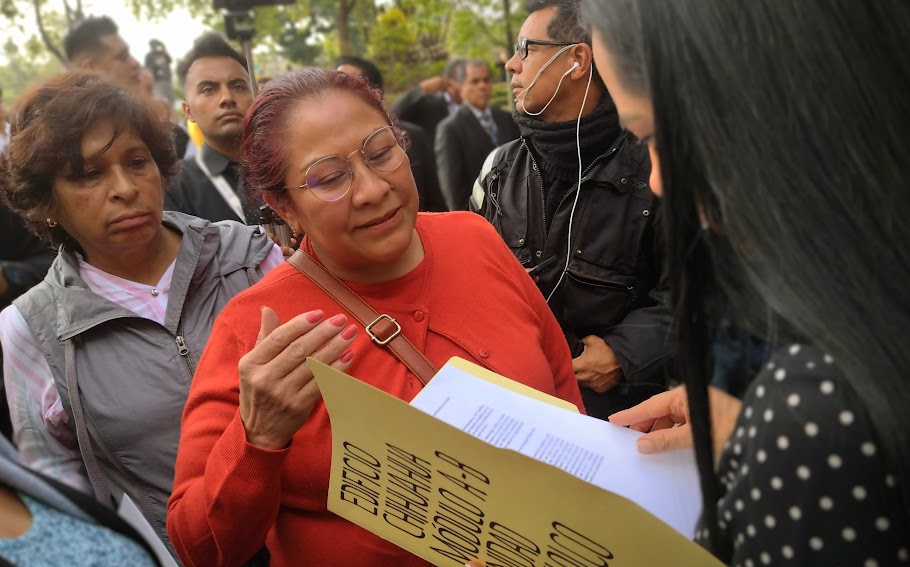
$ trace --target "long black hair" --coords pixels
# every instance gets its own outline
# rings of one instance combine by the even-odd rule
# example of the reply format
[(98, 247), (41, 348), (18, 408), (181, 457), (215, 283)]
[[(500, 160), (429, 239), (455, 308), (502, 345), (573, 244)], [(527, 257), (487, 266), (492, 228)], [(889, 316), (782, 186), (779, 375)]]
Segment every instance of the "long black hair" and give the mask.
[[(910, 514), (910, 386), (910, 358), (905, 351), (910, 324), (910, 150), (910, 43), (905, 32), (910, 24), (910, 4), (904, 0), (881, 0), (869, 3), (850, 0), (801, 0), (797, 2), (704, 0), (585, 0), (585, 15), (605, 41), (623, 86), (652, 99), (663, 184), (668, 266), (690, 400), (690, 410), (705, 499), (705, 519), (715, 537), (717, 487), (711, 460), (705, 373), (712, 330), (710, 303), (720, 292), (732, 309), (754, 316), (754, 309), (729, 281), (728, 274), (740, 274), (789, 332), (831, 354), (866, 407), (888, 465), (899, 474), (904, 509)], [(723, 254), (699, 225), (698, 206), (732, 243), (732, 254)]]

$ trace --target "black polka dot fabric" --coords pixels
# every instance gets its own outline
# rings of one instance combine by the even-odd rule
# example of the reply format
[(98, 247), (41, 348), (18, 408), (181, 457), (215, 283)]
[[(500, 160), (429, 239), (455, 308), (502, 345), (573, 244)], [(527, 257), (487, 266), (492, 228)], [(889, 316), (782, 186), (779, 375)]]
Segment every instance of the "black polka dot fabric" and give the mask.
[[(724, 449), (718, 469), (722, 497), (718, 503), (719, 527), (734, 551), (731, 564), (746, 567), (765, 565), (838, 565), (872, 567), (891, 565), (910, 565), (910, 546), (907, 518), (901, 504), (897, 478), (886, 467), (863, 406), (843, 378), (833, 358), (809, 346), (793, 344), (779, 350), (747, 390), (734, 432)], [(701, 526), (695, 539), (704, 544), (709, 533)]]

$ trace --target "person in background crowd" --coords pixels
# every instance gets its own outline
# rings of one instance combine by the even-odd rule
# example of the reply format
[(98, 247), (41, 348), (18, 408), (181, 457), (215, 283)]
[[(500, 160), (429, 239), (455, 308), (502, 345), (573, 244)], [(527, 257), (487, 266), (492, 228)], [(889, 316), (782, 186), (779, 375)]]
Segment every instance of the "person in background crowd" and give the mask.
[[(55, 255), (50, 246), (28, 230), (14, 213), (0, 200), (0, 310), (4, 309), (17, 297), (39, 282), (44, 277)], [(5, 388), (0, 383), (0, 434), (8, 438), (12, 437), (12, 430)], [(3, 92), (0, 88), (0, 162), (10, 137), (10, 127), (3, 101)], [(0, 368), (0, 378), (2, 378), (2, 368)]]
[(449, 210), (467, 210), (473, 185), (486, 158), (494, 148), (518, 138), (520, 134), (511, 114), (489, 105), (492, 95), (492, 78), (488, 64), (480, 59), (471, 59), (457, 71), (454, 79), (460, 88), (463, 104), (455, 113), (451, 114), (440, 123), (436, 131), (435, 153), (441, 189)]
[(633, 405), (666, 388), (666, 363), (673, 349), (670, 337), (670, 314), (664, 294), (657, 290), (662, 265), (655, 235), (655, 214), (659, 203), (647, 184), (650, 170), (647, 149), (622, 129), (614, 104), (595, 72), (588, 31), (578, 24), (578, 0), (533, 0), (527, 4), (529, 15), (522, 25), (516, 51), (507, 64), (516, 101), (516, 119), (522, 138), (497, 149), (488, 157), (474, 187), (470, 206), (490, 221), (526, 269), (542, 266), (536, 273), (539, 286), (561, 326), (575, 359), (573, 363), (589, 415), (605, 419), (616, 411)]
[[(470, 213), (417, 214), (418, 195), (401, 138), (377, 91), (348, 73), (307, 68), (273, 79), (256, 98), (243, 126), (249, 180), (296, 231), (307, 233), (298, 255), (310, 255), (378, 311), (394, 318), (409, 341), (438, 367), (456, 355), (583, 407), (568, 351), (557, 324), (536, 287), (485, 221)], [(219, 317), (192, 385), (182, 424), (174, 491), (168, 506), (168, 530), (185, 566), (238, 565), (266, 543), (273, 567), (296, 565), (416, 566), (428, 563), (326, 510), (332, 435), (327, 412), (304, 358), (311, 356), (406, 401), (418, 393), (422, 384), (395, 355), (371, 341), (367, 334), (339, 304), (293, 266), (285, 264), (227, 306)]]
[(184, 160), (176, 185), (167, 195), (167, 209), (176, 210), (212, 221), (233, 220), (250, 224), (259, 224), (261, 200), (251, 197), (244, 187), (240, 177), (241, 145), (241, 123), (252, 101), (252, 95), (246, 61), (219, 33), (209, 32), (199, 37), (178, 65), (178, 75), (184, 87), (185, 99), (183, 109), (187, 120), (198, 125), (205, 138), (203, 145), (193, 158)]
[[(42, 280), (46, 274), (56, 254), (47, 243), (43, 241), (25, 227), (17, 215), (12, 212), (4, 203), (0, 202), (0, 310), (5, 309), (15, 299)], [(12, 438), (12, 430), (5, 388), (0, 383), (0, 432), (7, 438)], [(4, 374), (0, 368), (0, 378)], [(4, 158), (0, 155), (0, 162)]]
[[(143, 89), (142, 68), (139, 63), (131, 54), (128, 45), (120, 35), (118, 27), (109, 16), (89, 16), (76, 22), (69, 30), (63, 40), (64, 53), (71, 68), (96, 72), (126, 90), (131, 92), (153, 107), (156, 112), (161, 112), (161, 106), (154, 97), (149, 97), (147, 90)], [(189, 141), (187, 133), (176, 124), (172, 124), (172, 133), (178, 156), (184, 156)], [(167, 112), (170, 120), (171, 110), (168, 108)]]
[(392, 105), (392, 112), (402, 120), (415, 123), (424, 129), (429, 138), (431, 145), (435, 144), (436, 130), (439, 123), (449, 115), (455, 113), (462, 102), (459, 84), (455, 79), (466, 61), (462, 58), (454, 58), (448, 61), (442, 75), (428, 78), (422, 81), (407, 92)]
[[(705, 508), (696, 539), (730, 565), (907, 565), (910, 561), (910, 368), (905, 335), (910, 326), (910, 231), (905, 220), (910, 214), (908, 129), (910, 65), (906, 31), (910, 23), (910, 5), (901, 0), (884, 0), (873, 5), (813, 0), (791, 3), (762, 0), (735, 4), (720, 0), (657, 2), (646, 0), (585, 0), (585, 18), (593, 24), (596, 64), (628, 129), (649, 145), (653, 167), (650, 185), (663, 196), (669, 268), (686, 390), (676, 389), (611, 417), (613, 423), (651, 432), (637, 440), (641, 452), (696, 445)], [(777, 349), (740, 401), (706, 385), (711, 376), (710, 347), (720, 327), (710, 305), (722, 302), (760, 338), (774, 325)], [(742, 282), (758, 294), (759, 302), (744, 294)]]
[[(399, 128), (406, 134), (408, 142), (406, 146), (407, 155), (418, 190), (419, 196), (419, 211), (442, 212), (448, 210), (440, 192), (435, 160), (432, 151), (432, 145), (428, 139), (425, 130), (416, 124), (398, 119), (395, 124)], [(335, 65), (336, 70), (361, 77), (382, 93), (384, 89), (383, 78), (380, 71), (372, 61), (352, 56), (341, 56), (336, 60)]]
[(162, 211), (164, 190), (179, 166), (168, 128), (138, 98), (93, 74), (69, 73), (38, 87), (21, 105), (0, 175), (5, 200), (30, 229), (60, 248), (46, 279), (0, 313), (0, 340), (15, 441), (26, 463), (44, 474), (90, 494), (109, 507), (128, 495), (166, 544), (165, 503), (171, 492), (181, 414), (192, 377), (215, 318), (229, 299), (283, 261), (280, 250), (252, 228), (229, 222), (215, 224), (179, 213)]
[(31, 470), (23, 464), (14, 447), (5, 439), (0, 438), (0, 564), (41, 566), (64, 565), (79, 567), (119, 567), (125, 565), (140, 567), (150, 567), (159, 565), (147, 543), (126, 522), (94, 500), (67, 486)]
[(132, 56), (128, 45), (120, 35), (118, 27), (109, 16), (90, 16), (76, 22), (63, 39), (63, 45), (66, 58), (72, 68), (98, 72), (114, 83), (127, 90), (133, 90), (136, 95), (142, 94), (134, 90), (139, 87), (141, 68), (139, 62)]
[(149, 52), (145, 55), (144, 66), (152, 75), (155, 94), (159, 97), (168, 102), (169, 106), (173, 106), (175, 98), (171, 69), (172, 60), (164, 44), (160, 40), (154, 39), (149, 40)]
[[(155, 94), (153, 86), (153, 80), (151, 72), (143, 68), (140, 72), (140, 84), (137, 92), (141, 93), (140, 98), (147, 103), (159, 119), (167, 121), (172, 121), (173, 111), (165, 100), (162, 99)], [(182, 149), (174, 147), (179, 153)]]

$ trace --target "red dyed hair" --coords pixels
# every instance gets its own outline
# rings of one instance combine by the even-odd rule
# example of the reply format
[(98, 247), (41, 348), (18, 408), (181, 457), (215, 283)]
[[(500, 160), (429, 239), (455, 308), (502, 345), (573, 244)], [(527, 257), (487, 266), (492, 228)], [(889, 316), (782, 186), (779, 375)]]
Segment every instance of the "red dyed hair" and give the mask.
[(331, 91), (344, 91), (355, 95), (382, 116), (389, 125), (395, 125), (383, 104), (382, 93), (358, 77), (336, 71), (313, 68), (304, 68), (270, 80), (256, 98), (247, 113), (242, 126), (242, 144), (245, 163), (245, 179), (247, 184), (257, 192), (273, 194), (283, 203), (287, 197), (287, 190), (284, 186), (284, 179), (288, 168), (285, 135), (290, 127), (289, 118), (294, 109), (300, 102), (313, 99)]

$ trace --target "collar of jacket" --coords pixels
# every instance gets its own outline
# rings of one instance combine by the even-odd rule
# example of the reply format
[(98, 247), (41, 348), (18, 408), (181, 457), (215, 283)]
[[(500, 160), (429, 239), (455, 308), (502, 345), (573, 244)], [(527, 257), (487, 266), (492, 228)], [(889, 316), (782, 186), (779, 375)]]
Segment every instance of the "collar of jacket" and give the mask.
[[(50, 287), (57, 305), (56, 333), (59, 340), (66, 340), (106, 321), (117, 318), (138, 317), (135, 313), (115, 303), (97, 296), (81, 278), (75, 253), (61, 246), (57, 257), (44, 280)], [(219, 229), (207, 221), (173, 211), (164, 211), (162, 224), (181, 233), (182, 238), (171, 282), (171, 290), (166, 313), (165, 326), (172, 334), (176, 333), (189, 285), (196, 273), (204, 269), (213, 260), (218, 248)], [(211, 241), (215, 245), (205, 245)]]
[[(635, 151), (629, 152), (627, 146), (629, 142), (628, 134), (624, 131), (620, 131), (619, 135), (606, 146), (598, 148), (605, 151), (594, 156), (583, 170), (582, 181), (596, 187), (601, 186), (609, 186), (620, 193), (624, 194), (634, 189), (634, 182), (623, 183), (622, 179), (637, 175), (641, 165), (634, 155)], [(526, 138), (522, 137), (515, 141), (519, 143), (528, 157), (528, 167), (534, 168), (538, 163), (537, 153)], [(565, 195), (573, 193), (578, 183), (577, 157), (571, 178), (565, 181), (572, 187)], [(613, 167), (607, 167), (617, 159), (621, 160)]]
[(611, 144), (622, 132), (615, 106), (610, 97), (603, 95), (595, 108), (588, 114), (582, 117), (580, 125), (576, 119), (560, 122), (547, 122), (536, 117), (515, 112), (513, 116), (523, 138), (533, 150), (537, 162), (546, 179), (556, 179), (564, 182), (577, 181), (578, 173), (578, 144), (580, 143), (583, 167), (587, 168), (597, 157), (608, 152)]
[(235, 163), (231, 159), (217, 151), (206, 143), (203, 143), (200, 152), (201, 158), (206, 167), (215, 176), (223, 174), (230, 164)]

